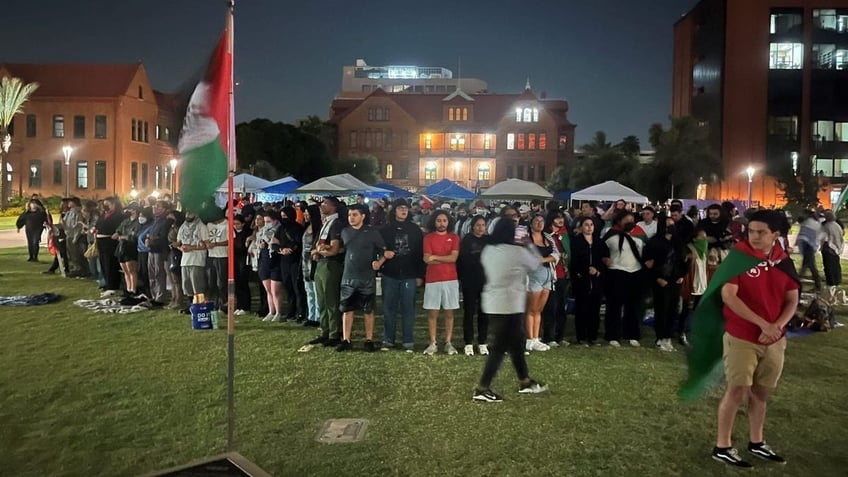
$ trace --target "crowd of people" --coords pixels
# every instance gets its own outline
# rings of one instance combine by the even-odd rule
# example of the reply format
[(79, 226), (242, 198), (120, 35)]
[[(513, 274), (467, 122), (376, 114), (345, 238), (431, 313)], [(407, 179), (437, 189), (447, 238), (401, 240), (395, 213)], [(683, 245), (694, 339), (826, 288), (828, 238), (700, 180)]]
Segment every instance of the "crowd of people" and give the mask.
[[(673, 340), (686, 347), (687, 319), (706, 289), (708, 281), (733, 244), (744, 238), (746, 220), (730, 202), (684, 212), (681, 201), (672, 201), (660, 212), (648, 205), (635, 212), (621, 199), (605, 209), (590, 201), (573, 210), (536, 200), (525, 203), (443, 203), (376, 200), (368, 207), (361, 195), (351, 206), (334, 197), (302, 202), (265, 203), (238, 201), (203, 222), (194, 211), (179, 211), (168, 196), (123, 206), (117, 197), (83, 202), (75, 196), (61, 200), (61, 220), (54, 225), (40, 200), (34, 196), (16, 224), (27, 233), (29, 260), (36, 260), (43, 228), (50, 228), (55, 258), (47, 273), (55, 273), (63, 264), (68, 277), (95, 279), (106, 297), (119, 295), (124, 303), (174, 308), (187, 313), (193, 297), (202, 294), (220, 310), (226, 307), (228, 241), (233, 239), (237, 316), (256, 313), (268, 322), (292, 321), (322, 330), (311, 343), (349, 351), (353, 313), (362, 310), (365, 321), (365, 350), (415, 347), (416, 288), (424, 286), (423, 303), (428, 325), (424, 354), (458, 354), (453, 341), (454, 314), (462, 302), (462, 349), (465, 355), (489, 355), (489, 315), (480, 304), (488, 278), (480, 259), (499, 221), (511, 221), (516, 227), (516, 237), (542, 259), (525, 280), (527, 299), (522, 322), (526, 352), (539, 352), (572, 344), (594, 346), (604, 341), (610, 346), (640, 346), (646, 310), (652, 309), (656, 348), (673, 352)], [(795, 245), (803, 257), (802, 270), (810, 270), (816, 291), (823, 289), (816, 265), (816, 254), (821, 251), (827, 285), (831, 291), (841, 282), (839, 256), (843, 247), (843, 229), (831, 211), (809, 211), (799, 219), (801, 229)], [(374, 337), (374, 309), (378, 275), (382, 294), (383, 331), (378, 343)], [(574, 343), (565, 340), (567, 312), (574, 315)], [(234, 230), (228, 231), (228, 211), (234, 211)], [(780, 236), (788, 237), (789, 221), (785, 219)], [(599, 331), (602, 306), (605, 310), (603, 336)], [(439, 347), (438, 325), (441, 317), (444, 329)]]

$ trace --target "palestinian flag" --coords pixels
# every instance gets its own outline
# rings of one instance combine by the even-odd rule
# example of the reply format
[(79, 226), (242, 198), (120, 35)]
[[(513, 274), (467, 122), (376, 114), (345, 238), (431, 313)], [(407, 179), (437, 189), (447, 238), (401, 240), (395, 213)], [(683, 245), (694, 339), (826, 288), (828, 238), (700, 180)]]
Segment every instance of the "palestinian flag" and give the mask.
[(648, 240), (647, 232), (643, 228), (637, 224), (630, 232), (631, 236), (640, 240), (644, 244), (646, 244)]
[(769, 258), (762, 253), (753, 249), (747, 241), (741, 241), (734, 246), (714, 274), (695, 312), (689, 336), (690, 346), (687, 352), (688, 377), (681, 387), (679, 394), (682, 399), (687, 400), (696, 399), (713, 384), (717, 382), (723, 373), (722, 357), (723, 353), (723, 337), (725, 330), (721, 292), (721, 287), (731, 279), (755, 267), (760, 263), (767, 260), (773, 262), (775, 267), (797, 280), (797, 275), (794, 265), (777, 242)]
[(180, 195), (184, 210), (194, 210), (202, 219), (206, 209), (214, 206), (213, 196), (217, 188), (228, 178), (228, 153), (230, 149), (231, 108), (232, 52), (228, 25), (218, 43), (204, 77), (196, 87), (190, 98), (178, 146), (182, 161), (180, 180)]

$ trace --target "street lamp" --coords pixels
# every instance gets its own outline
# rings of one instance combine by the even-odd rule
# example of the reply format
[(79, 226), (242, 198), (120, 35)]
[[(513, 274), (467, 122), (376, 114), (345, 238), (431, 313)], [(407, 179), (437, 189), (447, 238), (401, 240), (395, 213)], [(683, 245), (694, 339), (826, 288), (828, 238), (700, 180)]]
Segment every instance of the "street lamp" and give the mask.
[(746, 171), (748, 178), (748, 187), (747, 191), (748, 195), (747, 203), (747, 207), (751, 209), (752, 201), (752, 183), (755, 170), (753, 167), (749, 166)]
[(133, 187), (131, 190), (130, 195), (134, 202), (138, 195), (138, 191)]
[(70, 146), (65, 145), (62, 149), (64, 155), (66, 171), (65, 182), (65, 196), (66, 198), (70, 196), (70, 191), (69, 193), (70, 185), (70, 158), (73, 150), (74, 149)]
[(172, 158), (169, 162), (171, 170), (171, 176), (170, 180), (171, 184), (171, 196), (174, 197), (176, 184), (175, 179), (175, 172), (178, 162), (177, 158)]

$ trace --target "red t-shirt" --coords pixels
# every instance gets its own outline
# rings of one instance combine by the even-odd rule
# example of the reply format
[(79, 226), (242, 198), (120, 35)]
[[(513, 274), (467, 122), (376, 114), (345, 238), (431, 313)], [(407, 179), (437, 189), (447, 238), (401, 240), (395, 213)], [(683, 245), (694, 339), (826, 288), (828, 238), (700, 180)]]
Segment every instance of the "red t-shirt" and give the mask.
[[(423, 244), (423, 251), (424, 255), (446, 256), (450, 255), (453, 251), (459, 251), (460, 247), (460, 240), (458, 235), (449, 232), (444, 234), (440, 234), (435, 232), (431, 232), (424, 237)], [(425, 278), (426, 283), (449, 281), (458, 279), (455, 263), (428, 263)]]
[[(772, 253), (772, 259), (768, 260), (764, 254), (754, 251), (747, 242), (743, 241), (736, 246), (751, 255), (763, 259), (757, 266), (733, 278), (727, 282), (738, 285), (737, 296), (756, 314), (767, 321), (772, 323), (776, 322), (784, 306), (786, 291), (797, 290), (800, 286), (789, 276), (774, 265), (782, 259), (787, 259), (785, 252), (776, 246)], [(734, 337), (759, 344), (760, 328), (756, 325), (742, 318), (725, 305), (723, 311), (726, 332)]]

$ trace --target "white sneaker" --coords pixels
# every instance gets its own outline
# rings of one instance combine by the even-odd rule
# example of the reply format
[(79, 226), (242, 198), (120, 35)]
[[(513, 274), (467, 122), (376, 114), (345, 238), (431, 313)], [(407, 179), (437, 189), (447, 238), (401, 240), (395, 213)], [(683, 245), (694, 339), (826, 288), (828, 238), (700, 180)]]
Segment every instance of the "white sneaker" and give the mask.
[(550, 346), (548, 346), (537, 339), (532, 341), (532, 347), (531, 351), (546, 351), (550, 350)]
[(240, 309), (238, 309), (234, 311), (234, 315), (237, 316), (242, 316), (248, 313), (247, 312), (247, 311)]
[(629, 340), (629, 342), (628, 342), (631, 347), (639, 347), (641, 346), (639, 341), (635, 340)]
[(616, 340), (613, 340), (609, 341), (609, 346), (616, 348), (620, 348), (621, 347), (620, 343)]
[(279, 322), (283, 321), (283, 316), (280, 314), (276, 314), (268, 321), (273, 322)]
[(556, 348), (560, 347), (559, 343), (558, 343), (555, 341), (548, 341), (550, 342), (546, 343), (549, 348)]
[(533, 345), (534, 341), (530, 339), (528, 339), (526, 340), (525, 349), (527, 351), (532, 351), (533, 349)]
[(570, 346), (571, 343), (570, 342), (566, 340), (563, 340), (558, 343), (558, 345), (561, 347), (565, 347), (563, 348)]
[(480, 344), (478, 347), (479, 354), (485, 356), (489, 354), (489, 352), (488, 348), (486, 344)]
[(276, 315), (269, 313), (262, 319), (263, 322), (267, 322), (272, 321), (272, 320)]
[(663, 351), (667, 351), (671, 352), (675, 351), (675, 349), (671, 341), (671, 339), (665, 339), (665, 346), (663, 349)]
[(458, 352), (455, 348), (450, 342), (447, 342), (444, 347), (444, 352), (449, 355), (454, 355), (458, 354)]
[(474, 354), (473, 345), (469, 344), (467, 345), (465, 345), (464, 350), (465, 355), (468, 356), (473, 356)]
[(429, 345), (423, 352), (424, 355), (434, 355), (437, 351), (437, 346), (435, 342)]

